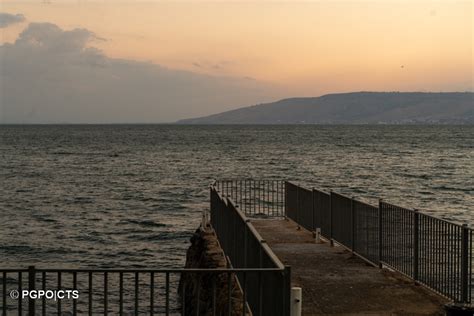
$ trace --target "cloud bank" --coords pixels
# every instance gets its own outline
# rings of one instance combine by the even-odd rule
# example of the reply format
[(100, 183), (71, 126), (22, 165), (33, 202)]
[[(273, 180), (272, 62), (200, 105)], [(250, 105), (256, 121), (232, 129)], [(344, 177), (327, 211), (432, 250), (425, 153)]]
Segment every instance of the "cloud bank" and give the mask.
[(91, 47), (92, 42), (103, 40), (87, 29), (63, 30), (56, 25), (49, 23), (30, 23), (13, 44), (6, 43), (0, 47), (0, 123), (141, 123), (168, 122), (183, 118), (205, 115), (267, 100), (277, 97), (274, 88), (251, 79), (208, 76), (185, 71), (173, 70), (151, 63), (109, 58), (101, 50)]
[(0, 28), (5, 28), (12, 24), (19, 23), (25, 21), (25, 17), (21, 14), (14, 14), (4, 13), (0, 12)]

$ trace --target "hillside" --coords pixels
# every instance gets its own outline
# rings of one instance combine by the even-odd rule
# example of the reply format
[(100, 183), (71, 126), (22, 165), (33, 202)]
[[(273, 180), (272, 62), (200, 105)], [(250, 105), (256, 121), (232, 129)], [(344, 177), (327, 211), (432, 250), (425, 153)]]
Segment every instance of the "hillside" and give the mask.
[(474, 124), (474, 93), (470, 92), (436, 93), (430, 93), (412, 92), (408, 93), (394, 92), (355, 92), (353, 93), (330, 94), (319, 97), (297, 98), (284, 99), (277, 102), (255, 105), (204, 117), (181, 120), (178, 124), (414, 124)]

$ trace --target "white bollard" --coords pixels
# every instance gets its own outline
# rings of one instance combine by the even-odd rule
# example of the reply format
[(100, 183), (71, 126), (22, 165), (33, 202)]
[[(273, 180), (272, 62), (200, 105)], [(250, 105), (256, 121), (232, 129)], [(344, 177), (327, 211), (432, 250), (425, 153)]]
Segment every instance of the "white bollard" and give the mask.
[(210, 216), (209, 212), (203, 210), (202, 213), (202, 217), (201, 226), (202, 230), (207, 230), (209, 228), (210, 220)]
[(302, 312), (302, 291), (301, 287), (292, 287), (291, 290), (291, 298), (290, 296), (291, 303), (291, 307), (290, 316), (301, 316)]
[(316, 228), (315, 233), (315, 243), (321, 243), (321, 228)]

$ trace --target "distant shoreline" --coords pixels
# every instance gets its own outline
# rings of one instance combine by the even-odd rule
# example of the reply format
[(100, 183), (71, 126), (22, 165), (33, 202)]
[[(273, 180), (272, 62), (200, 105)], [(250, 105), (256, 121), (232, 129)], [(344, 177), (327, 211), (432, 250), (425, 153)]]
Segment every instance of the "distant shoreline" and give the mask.
[(365, 124), (361, 123), (301, 123), (241, 123), (181, 123), (174, 122), (170, 123), (0, 123), (0, 127), (4, 127), (13, 126), (17, 127), (24, 126), (181, 126), (185, 127), (190, 126), (372, 126), (376, 127), (383, 126), (474, 126), (474, 123), (399, 123), (401, 124), (393, 123), (369, 123)]

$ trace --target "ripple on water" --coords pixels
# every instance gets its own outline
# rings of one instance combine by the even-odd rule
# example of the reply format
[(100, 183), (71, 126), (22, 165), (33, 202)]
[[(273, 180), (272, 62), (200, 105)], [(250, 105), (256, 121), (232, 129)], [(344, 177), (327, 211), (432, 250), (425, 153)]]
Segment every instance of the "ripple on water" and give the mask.
[(375, 204), (379, 196), (391, 203), (424, 210), (452, 221), (474, 223), (474, 158), (474, 126), (441, 126), (433, 127), (387, 126), (203, 126), (138, 125), (129, 126), (0, 126), (1, 169), (5, 175), (0, 183), (0, 210), (5, 220), (0, 222), (0, 256), (4, 267), (33, 264), (60, 267), (163, 267), (183, 264), (188, 241), (200, 221), (200, 212), (208, 207), (208, 185), (213, 178), (246, 178), (287, 179), (297, 181), (306, 186), (330, 189)]

